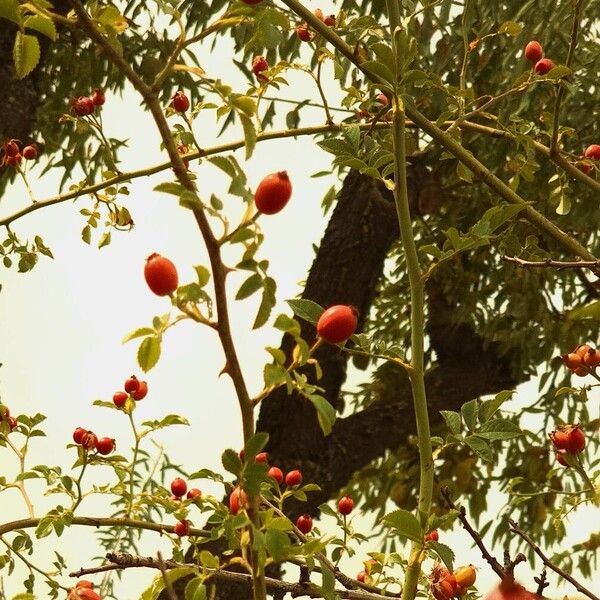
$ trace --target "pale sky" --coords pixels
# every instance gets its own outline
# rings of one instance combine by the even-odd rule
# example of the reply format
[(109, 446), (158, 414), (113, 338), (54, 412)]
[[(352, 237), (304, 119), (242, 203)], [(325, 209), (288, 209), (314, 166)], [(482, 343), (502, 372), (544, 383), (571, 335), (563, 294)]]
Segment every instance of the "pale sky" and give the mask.
[[(36, 212), (16, 222), (12, 228), (25, 239), (40, 234), (56, 259), (43, 258), (31, 273), (18, 274), (15, 269), (0, 271), (0, 329), (3, 343), (0, 355), (0, 399), (14, 414), (42, 412), (49, 418), (43, 425), (48, 437), (33, 440), (28, 464), (59, 465), (68, 472), (76, 453), (65, 448), (75, 427), (82, 426), (117, 439), (119, 453), (127, 455), (132, 436), (125, 415), (92, 406), (93, 399), (109, 400), (132, 372), (148, 380), (150, 390), (134, 415), (139, 422), (177, 412), (188, 417), (192, 427), (176, 427), (154, 434), (173, 462), (190, 472), (204, 466), (221, 472), (220, 455), (226, 447), (240, 448), (242, 439), (238, 406), (229, 378), (217, 376), (223, 365), (223, 354), (214, 331), (188, 322), (169, 330), (164, 339), (160, 363), (145, 377), (136, 364), (137, 341), (121, 344), (123, 337), (134, 328), (150, 324), (153, 316), (170, 311), (169, 301), (151, 294), (142, 276), (144, 259), (154, 251), (169, 257), (178, 267), (181, 283), (194, 281), (193, 265), (208, 264), (201, 237), (190, 212), (178, 206), (175, 197), (151, 191), (157, 183), (174, 179), (169, 171), (150, 178), (134, 180), (126, 203), (137, 226), (129, 233), (113, 232), (113, 244), (101, 250), (81, 242), (80, 233), (85, 221), (78, 210), (92, 205), (87, 197)], [(298, 294), (313, 258), (312, 244), (318, 244), (326, 225), (319, 202), (336, 177), (310, 178), (313, 173), (329, 168), (330, 156), (320, 150), (310, 137), (260, 143), (251, 160), (244, 164), (243, 150), (235, 154), (247, 172), (252, 189), (267, 173), (287, 169), (294, 187), (292, 200), (280, 214), (259, 219), (266, 238), (259, 255), (270, 260), (269, 272), (278, 283), (278, 304), (272, 315), (289, 311), (283, 301)], [(129, 148), (122, 153), (122, 169), (131, 170), (163, 161), (156, 132), (133, 92), (127, 91), (125, 101), (108, 94), (103, 113), (107, 136), (129, 138)], [(250, 329), (260, 297), (231, 303), (232, 329), (251, 393), (262, 388), (262, 367), (268, 359), (264, 346), (279, 345), (280, 333), (268, 326), (254, 332)], [(98, 554), (92, 529), (75, 526), (60, 538), (52, 536), (36, 543), (33, 562), (49, 570), (54, 549), (61, 553), (72, 570), (93, 565), (92, 557)], [(217, 193), (233, 221), (241, 215), (242, 201), (225, 193), (230, 180), (212, 165), (193, 166), (203, 198)], [(458, 564), (473, 563), (479, 567), (479, 589), (483, 591), (497, 581), (461, 530), (443, 536), (460, 557)], [(230, 55), (223, 51), (202, 54), (202, 65), (208, 74), (245, 87), (236, 70), (222, 59)], [(117, 589), (121, 600), (136, 599), (155, 573), (130, 569)], [(290, 87), (277, 92), (281, 97), (302, 99), (317, 94), (308, 75), (289, 73)], [(14, 490), (1, 494), (2, 522), (27, 516), (22, 500)], [(29, 202), (22, 185), (16, 184), (1, 198), (0, 215), (9, 214)], [(30, 183), (38, 200), (54, 195), (58, 189), (57, 171), (39, 179), (33, 170)], [(200, 143), (209, 146), (216, 140), (212, 112), (205, 112), (193, 125)], [(36, 482), (26, 483), (39, 516), (66, 498), (42, 497), (43, 488)], [(21, 591), (25, 570), (20, 565), (11, 577), (0, 571), (8, 598)], [(102, 499), (86, 499), (78, 511), (79, 515), (104, 516), (110, 514)], [(168, 557), (171, 543), (151, 533), (146, 536), (143, 553), (154, 554), (158, 548)], [(347, 572), (354, 576), (371, 547), (364, 547), (347, 565)], [(15, 462), (8, 450), (0, 449), (1, 472), (14, 472)], [(233, 274), (227, 279), (230, 300), (247, 274)], [(306, 124), (323, 124), (322, 112), (305, 107)], [(110, 471), (96, 468), (90, 473), (95, 483), (110, 482)], [(222, 488), (203, 481), (193, 484), (221, 498)], [(220, 142), (241, 138), (241, 130), (229, 130)], [(224, 257), (231, 266), (239, 259), (236, 247)], [(369, 519), (359, 519), (356, 526), (369, 532)], [(324, 13), (332, 12), (330, 3), (322, 2)], [(192, 514), (196, 526), (202, 526), (201, 516)], [(584, 538), (583, 520), (578, 534), (573, 539)], [(45, 584), (36, 588), (44, 598)], [(562, 594), (571, 591), (563, 586), (558, 591)], [(334, 84), (328, 91), (335, 98)]]

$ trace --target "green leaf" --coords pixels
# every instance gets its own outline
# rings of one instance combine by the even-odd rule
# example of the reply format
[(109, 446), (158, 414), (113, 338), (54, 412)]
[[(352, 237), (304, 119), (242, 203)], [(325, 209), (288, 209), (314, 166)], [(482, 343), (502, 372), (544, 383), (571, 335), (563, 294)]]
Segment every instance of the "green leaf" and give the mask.
[(137, 357), (138, 363), (144, 372), (147, 372), (153, 368), (159, 360), (161, 352), (161, 344), (160, 339), (156, 336), (149, 336), (143, 340), (138, 350)]
[(275, 562), (283, 562), (287, 556), (289, 549), (291, 546), (288, 535), (283, 531), (272, 528), (268, 528), (265, 534), (265, 541), (268, 554), (272, 557)]
[(149, 431), (145, 431), (144, 435), (153, 431), (164, 428), (176, 425), (190, 425), (189, 421), (185, 417), (175, 414), (170, 414), (159, 420), (146, 421), (142, 422), (142, 426), (149, 428)]
[(478, 402), (476, 398), (467, 402), (461, 406), (461, 415), (468, 429), (472, 432), (476, 427), (477, 423), (478, 409)]
[(568, 320), (583, 320), (585, 319), (600, 320), (600, 300), (597, 300), (582, 306), (577, 307), (571, 310), (565, 315)]
[(112, 232), (108, 231), (103, 233), (98, 243), (98, 247), (99, 249), (106, 246), (110, 244), (111, 240), (111, 233)]
[(200, 553), (200, 561), (203, 566), (214, 569), (219, 569), (219, 558), (207, 550), (202, 550)]
[(198, 279), (198, 283), (200, 287), (204, 287), (208, 283), (210, 279), (210, 271), (205, 267), (201, 265), (198, 265), (194, 267), (197, 274)]
[(268, 441), (269, 437), (268, 433), (262, 432), (258, 432), (249, 439), (244, 446), (245, 455), (248, 459), (255, 456), (264, 449)]
[(478, 456), (484, 461), (489, 463), (493, 463), (493, 454), (491, 448), (487, 442), (479, 437), (471, 435), (463, 439), (464, 441), (473, 451)]
[(155, 329), (148, 327), (142, 327), (136, 329), (128, 334), (123, 338), (122, 343), (125, 343), (133, 339), (146, 336), (155, 334)]
[(276, 290), (276, 281), (270, 277), (266, 277), (264, 280), (264, 287), (261, 302), (253, 325), (253, 329), (258, 329), (266, 323), (276, 302), (275, 292)]
[(480, 407), (479, 416), (480, 421), (484, 422), (488, 420), (493, 416), (503, 403), (511, 398), (515, 392), (514, 390), (503, 390), (497, 394), (493, 399), (487, 400), (482, 402)]
[(185, 190), (182, 184), (174, 182), (164, 182), (159, 184), (154, 187), (154, 191), (161, 192), (173, 195), (180, 197)]
[(185, 600), (206, 600), (207, 596), (206, 592), (206, 588), (201, 577), (196, 577), (187, 583), (184, 592), (184, 596)]
[(478, 436), (491, 441), (498, 440), (508, 440), (523, 434), (519, 426), (515, 423), (506, 419), (495, 419), (486, 422), (482, 428), (477, 434)]
[(52, 19), (39, 15), (33, 15), (26, 18), (23, 24), (25, 28), (36, 30), (55, 42), (57, 33), (56, 28)]
[(244, 114), (239, 113), (239, 117), (242, 124), (243, 129), (244, 133), (245, 155), (245, 159), (248, 160), (252, 156), (254, 149), (256, 145), (257, 137), (255, 126), (253, 120)]
[(324, 309), (318, 304), (310, 300), (304, 299), (294, 299), (286, 301), (296, 315), (310, 323), (316, 324), (319, 318), (324, 311)]
[(506, 34), (510, 36), (514, 37), (518, 36), (521, 32), (523, 28), (523, 23), (511, 21), (504, 21), (500, 26), (498, 30), (499, 34)]
[(379, 62), (375, 61), (365, 61), (361, 63), (361, 69), (363, 68), (378, 75), (382, 78), (387, 82), (392, 83), (394, 82), (394, 75), (392, 71), (385, 65)]
[(242, 300), (250, 296), (263, 287), (263, 279), (260, 274), (254, 273), (247, 279), (243, 283), (240, 287), (235, 297), (236, 300)]
[(21, 17), (20, 4), (18, 0), (0, 0), (0, 18), (4, 18), (14, 22), (19, 25), (21, 22)]
[(21, 79), (27, 76), (35, 68), (39, 61), (40, 57), (40, 49), (39, 42), (36, 36), (23, 33), (19, 30), (16, 35), (13, 50), (13, 57), (15, 69), (18, 78)]
[(231, 104), (236, 108), (249, 117), (252, 117), (256, 112), (256, 101), (252, 98), (247, 96), (243, 96), (231, 97)]
[(335, 409), (323, 396), (316, 394), (309, 394), (307, 397), (315, 407), (317, 411), (318, 421), (325, 436), (329, 435), (331, 432), (336, 419), (336, 413)]
[(237, 476), (240, 474), (242, 467), (242, 463), (238, 454), (238, 453), (231, 449), (226, 449), (222, 454), (221, 458), (223, 467), (229, 472)]
[(453, 550), (448, 546), (444, 544), (437, 542), (429, 542), (430, 547), (434, 551), (449, 570), (449, 571), (453, 571), (454, 567), (453, 565), (455, 557)]
[(461, 419), (459, 413), (454, 411), (442, 410), (440, 412), (452, 434), (459, 435), (461, 430)]
[(423, 540), (424, 535), (418, 520), (412, 513), (403, 509), (398, 509), (383, 516), (383, 522), (389, 527), (395, 530), (398, 535), (402, 538), (407, 538), (413, 541), (420, 542)]

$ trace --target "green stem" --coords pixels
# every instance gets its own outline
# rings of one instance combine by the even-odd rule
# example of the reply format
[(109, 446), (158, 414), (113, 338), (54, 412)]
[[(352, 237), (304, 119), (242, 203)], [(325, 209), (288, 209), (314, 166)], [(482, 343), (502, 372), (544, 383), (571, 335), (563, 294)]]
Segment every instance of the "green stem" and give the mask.
[[(409, 373), (415, 412), (420, 460), (420, 476), (418, 506), (418, 517), (424, 530), (431, 510), (433, 491), (433, 463), (431, 439), (424, 376), (424, 306), (425, 302), (424, 279), (421, 272), (411, 219), (407, 183), (407, 166), (405, 140), (405, 123), (406, 119), (400, 86), (396, 82), (394, 93), (393, 105), (394, 117), (392, 130), (395, 161), (394, 166), (395, 189), (394, 194), (402, 244), (406, 261), (410, 288), (411, 306), (410, 324), (411, 330), (411, 369)], [(402, 600), (411, 600), (415, 598), (423, 558), (422, 543), (413, 542), (403, 585)], [(401, 19), (398, 0), (386, 0), (390, 23), (393, 50), (399, 64), (395, 32), (401, 25)]]
[(81, 486), (81, 482), (88, 463), (87, 458), (88, 455), (87, 450), (84, 450), (82, 468), (78, 478), (75, 483), (76, 483), (77, 490), (78, 494), (77, 499), (74, 503), (71, 509), (73, 513), (80, 504), (83, 498)]
[(130, 517), (133, 508), (134, 488), (135, 468), (137, 461), (137, 457), (139, 449), (139, 445), (140, 441), (132, 414), (129, 411), (128, 416), (134, 436), (135, 443), (134, 444), (134, 449), (132, 461), (130, 469), (129, 494), (128, 507), (126, 513), (126, 517)]
[[(27, 444), (23, 449), (23, 451), (19, 451), (17, 447), (12, 443), (8, 436), (4, 436), (4, 441), (12, 450), (19, 459), (19, 464), (20, 474), (25, 473), (25, 459)], [(21, 480), (15, 483), (15, 484), (22, 496), (27, 508), (30, 517), (34, 518), (34, 508), (30, 498), (26, 490), (24, 480)]]

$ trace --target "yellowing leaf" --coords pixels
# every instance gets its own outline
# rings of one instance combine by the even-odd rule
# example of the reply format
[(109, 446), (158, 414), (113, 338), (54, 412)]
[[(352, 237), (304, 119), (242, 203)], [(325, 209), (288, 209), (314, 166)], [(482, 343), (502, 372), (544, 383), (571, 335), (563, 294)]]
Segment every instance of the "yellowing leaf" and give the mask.
[(40, 55), (40, 48), (38, 40), (35, 36), (23, 33), (19, 31), (16, 35), (13, 51), (13, 57), (15, 69), (18, 78), (22, 79), (28, 75), (35, 68), (39, 61)]

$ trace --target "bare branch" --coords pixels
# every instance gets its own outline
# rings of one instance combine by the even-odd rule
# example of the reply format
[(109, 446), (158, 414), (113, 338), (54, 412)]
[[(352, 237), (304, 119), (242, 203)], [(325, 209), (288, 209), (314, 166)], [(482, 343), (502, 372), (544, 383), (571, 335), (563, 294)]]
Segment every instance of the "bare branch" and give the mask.
[(600, 260), (589, 261), (583, 260), (563, 261), (559, 261), (551, 259), (547, 259), (540, 261), (529, 261), (516, 257), (504, 255), (502, 259), (507, 262), (515, 264), (520, 267), (525, 268), (544, 268), (567, 269), (578, 269), (587, 268), (595, 271), (600, 269)]
[(524, 540), (534, 551), (540, 558), (545, 566), (552, 570), (574, 586), (576, 590), (585, 595), (592, 600), (600, 600), (600, 597), (594, 594), (561, 568), (550, 560), (543, 552), (537, 544), (532, 540), (530, 536), (521, 529), (514, 520), (510, 519), (509, 520), (510, 529)]

